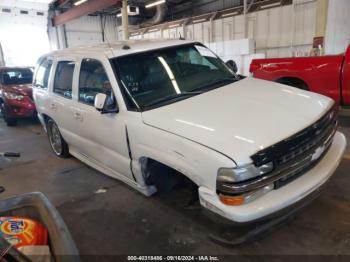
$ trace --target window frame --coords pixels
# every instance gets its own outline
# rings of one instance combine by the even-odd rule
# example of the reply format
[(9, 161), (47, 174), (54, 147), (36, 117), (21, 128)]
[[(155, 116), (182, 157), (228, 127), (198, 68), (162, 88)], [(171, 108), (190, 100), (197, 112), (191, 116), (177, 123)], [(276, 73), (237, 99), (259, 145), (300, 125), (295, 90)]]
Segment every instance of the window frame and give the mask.
[(115, 99), (116, 107), (118, 107), (118, 102), (116, 97), (115, 92), (113, 88), (112, 82), (108, 74), (103, 62), (99, 59), (94, 57), (82, 57), (79, 62), (79, 66), (77, 68), (78, 72), (77, 73), (77, 102), (91, 107), (94, 107), (94, 104), (92, 105), (81, 100), (80, 99), (80, 77), (82, 69), (82, 63), (85, 62), (83, 61), (88, 59), (93, 60), (99, 62), (103, 69), (106, 75), (111, 86), (111, 93), (112, 91)]
[[(32, 84), (34, 88), (37, 88), (43, 90), (49, 90), (50, 84), (50, 78), (52, 78), (52, 71), (54, 67), (54, 61), (53, 59), (49, 57), (44, 57), (40, 62), (39, 60), (38, 65), (33, 75), (33, 84)], [(45, 61), (51, 62), (51, 66), (48, 73), (49, 73), (47, 81), (47, 85), (46, 87), (39, 85), (35, 84), (37, 77), (38, 72), (40, 67)], [(45, 73), (47, 71), (46, 69)]]
[[(77, 68), (77, 63), (75, 59), (73, 58), (65, 57), (63, 58), (62, 56), (62, 58), (55, 61), (53, 76), (52, 87), (51, 92), (55, 95), (70, 100), (74, 100), (75, 84), (75, 76)], [(71, 93), (71, 97), (68, 97), (63, 95), (56, 92), (55, 91), (55, 82), (57, 74), (57, 70), (60, 62), (65, 62), (74, 63), (73, 73), (72, 74)]]

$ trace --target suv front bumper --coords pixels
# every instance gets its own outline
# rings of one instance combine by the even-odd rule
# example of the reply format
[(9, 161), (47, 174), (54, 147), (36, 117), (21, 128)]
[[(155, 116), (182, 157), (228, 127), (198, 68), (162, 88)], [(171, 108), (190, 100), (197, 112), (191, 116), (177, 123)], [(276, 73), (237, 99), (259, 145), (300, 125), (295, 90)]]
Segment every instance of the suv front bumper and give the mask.
[(215, 191), (210, 190), (204, 187), (199, 187), (199, 196), (201, 205), (218, 214), (232, 221), (239, 223), (245, 223), (255, 221), (280, 211), (285, 208), (303, 200), (307, 196), (322, 186), (332, 175), (338, 166), (342, 158), (346, 145), (346, 141), (345, 137), (342, 133), (337, 132), (334, 137), (333, 143), (324, 157), (317, 165), (297, 179), (282, 187), (276, 190), (274, 190), (259, 198), (249, 203), (238, 206), (229, 206), (222, 203)]

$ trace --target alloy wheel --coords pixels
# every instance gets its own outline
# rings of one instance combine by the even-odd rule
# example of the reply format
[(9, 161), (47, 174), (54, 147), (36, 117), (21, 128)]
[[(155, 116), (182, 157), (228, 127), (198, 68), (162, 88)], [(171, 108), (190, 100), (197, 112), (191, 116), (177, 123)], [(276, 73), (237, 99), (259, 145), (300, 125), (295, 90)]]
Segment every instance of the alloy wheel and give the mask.
[(50, 126), (49, 135), (50, 145), (51, 143), (52, 148), (57, 155), (60, 155), (62, 152), (62, 141), (60, 133), (57, 125), (53, 122), (52, 122)]

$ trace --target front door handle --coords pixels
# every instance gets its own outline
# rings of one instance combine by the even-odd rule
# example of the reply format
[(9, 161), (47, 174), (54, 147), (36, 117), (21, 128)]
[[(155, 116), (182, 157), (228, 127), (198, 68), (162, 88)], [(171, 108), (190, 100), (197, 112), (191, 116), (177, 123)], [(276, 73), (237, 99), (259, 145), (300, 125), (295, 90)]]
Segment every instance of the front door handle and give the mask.
[(57, 107), (55, 103), (51, 103), (50, 106), (50, 108), (54, 111), (58, 110), (57, 109)]
[(78, 120), (82, 120), (81, 121), (83, 120), (82, 114), (79, 112), (74, 112), (74, 118)]

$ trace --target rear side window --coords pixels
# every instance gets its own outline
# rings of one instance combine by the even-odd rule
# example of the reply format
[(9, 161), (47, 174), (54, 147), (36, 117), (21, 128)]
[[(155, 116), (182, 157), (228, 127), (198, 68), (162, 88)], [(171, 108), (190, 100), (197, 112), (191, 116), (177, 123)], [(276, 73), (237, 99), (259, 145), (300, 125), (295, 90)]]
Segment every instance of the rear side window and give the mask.
[(52, 65), (52, 60), (45, 59), (40, 65), (38, 68), (34, 82), (34, 86), (39, 88), (46, 89), (48, 88), (48, 82), (51, 69)]
[(94, 106), (95, 94), (102, 93), (106, 94), (109, 98), (112, 94), (112, 87), (104, 68), (100, 61), (93, 59), (83, 59), (81, 63), (81, 69), (79, 79), (79, 101), (86, 104)]
[(55, 75), (53, 92), (64, 97), (71, 99), (72, 97), (72, 83), (75, 64), (74, 62), (70, 61), (62, 61), (58, 62), (56, 71)]

